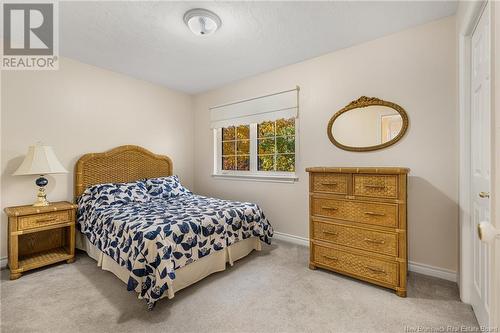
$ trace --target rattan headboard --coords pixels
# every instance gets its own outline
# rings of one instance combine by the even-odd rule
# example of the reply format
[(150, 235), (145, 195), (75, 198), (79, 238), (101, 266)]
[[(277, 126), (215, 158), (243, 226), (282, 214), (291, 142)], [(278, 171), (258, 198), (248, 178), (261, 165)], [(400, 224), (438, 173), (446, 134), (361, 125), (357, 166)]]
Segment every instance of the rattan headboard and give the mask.
[(132, 145), (127, 145), (118, 147), (103, 153), (91, 153), (83, 155), (76, 164), (75, 171), (75, 198), (81, 195), (88, 186), (105, 183), (130, 182), (145, 178), (152, 178), (172, 175), (173, 169), (173, 164), (169, 157), (162, 155), (157, 155), (141, 147)]

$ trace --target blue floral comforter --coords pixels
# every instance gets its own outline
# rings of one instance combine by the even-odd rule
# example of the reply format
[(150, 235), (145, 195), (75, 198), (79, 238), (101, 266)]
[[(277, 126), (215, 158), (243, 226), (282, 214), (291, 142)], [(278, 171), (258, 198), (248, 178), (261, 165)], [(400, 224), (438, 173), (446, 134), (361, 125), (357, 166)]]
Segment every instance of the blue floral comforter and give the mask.
[[(140, 200), (121, 200), (114, 198), (111, 203), (104, 204), (98, 200), (95, 189), (90, 188), (79, 198), (78, 223), (80, 231), (100, 250), (105, 253), (130, 272), (127, 289), (139, 291), (141, 298), (146, 299), (150, 308), (165, 293), (171, 281), (175, 279), (175, 270), (191, 263), (214, 252), (219, 251), (241, 240), (251, 237), (258, 237), (263, 241), (270, 244), (273, 231), (263, 212), (256, 204), (237, 202), (195, 195), (188, 191), (172, 197), (145, 197)], [(133, 189), (124, 196), (137, 196)], [(109, 190), (105, 199), (109, 200)]]

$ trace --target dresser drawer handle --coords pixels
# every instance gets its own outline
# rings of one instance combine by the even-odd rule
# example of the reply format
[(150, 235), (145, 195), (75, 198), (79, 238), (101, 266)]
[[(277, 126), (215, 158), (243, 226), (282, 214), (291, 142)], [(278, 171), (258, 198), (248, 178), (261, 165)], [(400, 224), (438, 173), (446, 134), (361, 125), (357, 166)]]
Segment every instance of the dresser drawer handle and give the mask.
[(323, 231), (323, 233), (329, 235), (333, 235), (334, 236), (339, 234), (336, 232), (327, 231)]
[(323, 257), (330, 260), (336, 261), (340, 260), (336, 257), (329, 256), (327, 255), (323, 255)]
[(385, 244), (385, 241), (383, 240), (379, 240), (367, 238), (365, 238), (364, 241), (366, 242), (380, 244)]
[(386, 271), (383, 269), (376, 267), (369, 266), (365, 266), (366, 269), (368, 269), (373, 272), (379, 273), (386, 274)]
[(339, 209), (335, 207), (322, 206), (321, 209), (326, 210), (330, 210), (335, 211)]
[(364, 214), (372, 216), (383, 216), (387, 215), (385, 213), (381, 213), (368, 211), (366, 212), (364, 212)]
[(323, 182), (325, 183), (321, 183), (321, 185), (328, 186), (335, 186), (339, 184), (336, 182)]
[(384, 189), (387, 187), (384, 185), (368, 184), (363, 185), (368, 188), (380, 189)]
[(55, 217), (51, 217), (53, 218), (47, 218), (37, 219), (36, 222), (37, 223), (50, 222), (55, 221), (58, 219)]

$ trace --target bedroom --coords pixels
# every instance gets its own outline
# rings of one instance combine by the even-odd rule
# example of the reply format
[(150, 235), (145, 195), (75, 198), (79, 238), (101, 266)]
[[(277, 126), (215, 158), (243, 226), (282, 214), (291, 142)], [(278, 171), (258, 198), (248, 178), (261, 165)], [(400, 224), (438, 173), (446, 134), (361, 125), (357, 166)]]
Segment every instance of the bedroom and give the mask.
[[(498, 331), (500, 316), (500, 242), (496, 190), (498, 167), (496, 105), (500, 104), (498, 55), (500, 6), (494, 2), (41, 2), (52, 6), (30, 8), (15, 1), (2, 3), (1, 138), (1, 331), (97, 331), (165, 330), (242, 332), (363, 331), (393, 332), (426, 330), (477, 331), (481, 326)], [(484, 103), (472, 103), (477, 80), (487, 80)], [(28, 50), (30, 43), (51, 44), (51, 53)], [(196, 305), (198, 321), (190, 314)], [(28, 66), (31, 57), (42, 60)], [(474, 111), (489, 112), (476, 118)]]

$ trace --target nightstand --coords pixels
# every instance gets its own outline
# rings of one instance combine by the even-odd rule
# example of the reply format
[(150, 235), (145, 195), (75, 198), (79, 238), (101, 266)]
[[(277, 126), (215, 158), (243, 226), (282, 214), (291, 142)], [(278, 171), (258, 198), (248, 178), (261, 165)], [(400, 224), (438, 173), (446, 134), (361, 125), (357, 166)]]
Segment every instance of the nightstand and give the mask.
[(36, 207), (29, 205), (4, 208), (9, 218), (8, 237), (8, 262), (11, 280), (19, 278), (23, 272), (62, 261), (69, 263), (74, 262), (75, 246), (75, 216), (77, 206), (69, 202), (64, 201), (52, 203), (48, 206)]

